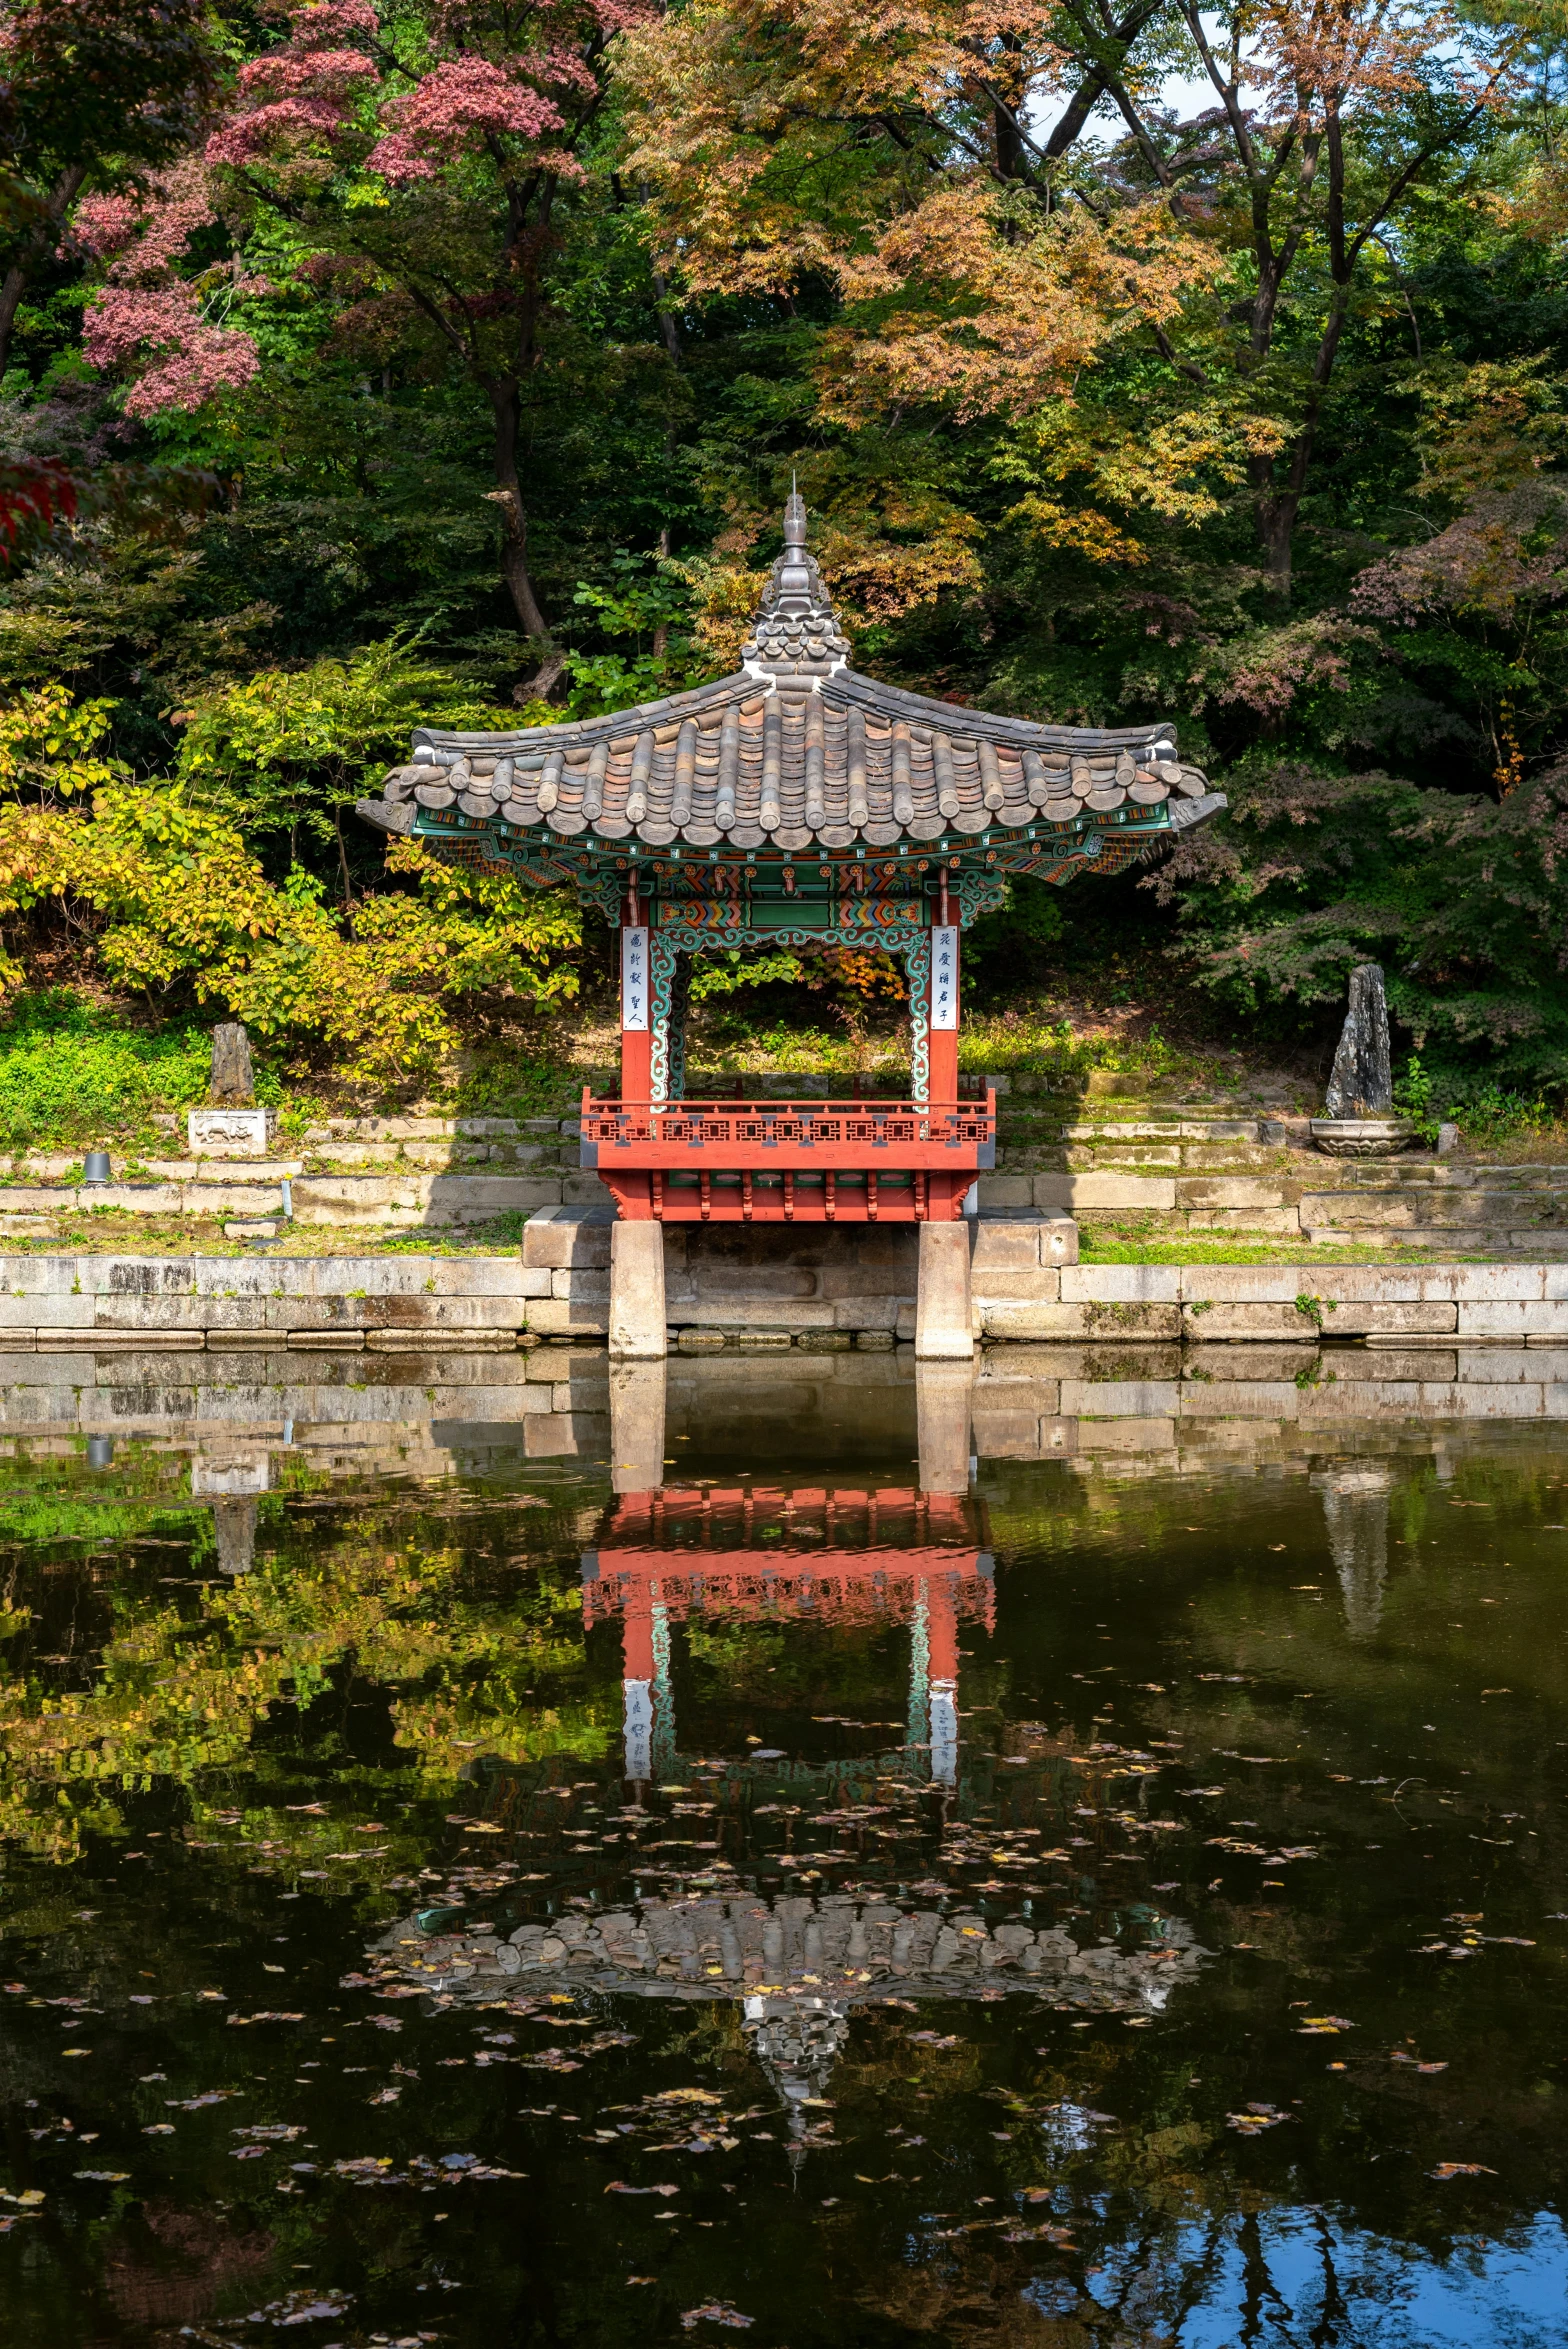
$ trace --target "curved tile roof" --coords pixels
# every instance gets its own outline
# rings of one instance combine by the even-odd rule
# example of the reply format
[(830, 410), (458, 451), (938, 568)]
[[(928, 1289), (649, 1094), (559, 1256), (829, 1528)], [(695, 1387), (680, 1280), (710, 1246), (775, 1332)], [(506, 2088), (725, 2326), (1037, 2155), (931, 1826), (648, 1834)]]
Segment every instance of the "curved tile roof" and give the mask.
[(901, 690), (854, 672), (817, 564), (804, 548), (805, 506), (793, 495), (786, 510), (784, 548), (774, 565), (739, 673), (686, 693), (595, 718), (501, 734), (415, 730), (413, 760), (386, 776), (383, 802), (361, 802), (359, 812), (388, 831), (410, 831), (421, 808), (614, 844), (633, 836), (645, 844), (783, 850), (872, 848), (1044, 824), (1067, 826), (1120, 809), (1167, 812), (1163, 822), (1182, 829), (1224, 808), (1200, 769), (1180, 760), (1171, 724), (1121, 729), (1070, 728), (996, 716)]

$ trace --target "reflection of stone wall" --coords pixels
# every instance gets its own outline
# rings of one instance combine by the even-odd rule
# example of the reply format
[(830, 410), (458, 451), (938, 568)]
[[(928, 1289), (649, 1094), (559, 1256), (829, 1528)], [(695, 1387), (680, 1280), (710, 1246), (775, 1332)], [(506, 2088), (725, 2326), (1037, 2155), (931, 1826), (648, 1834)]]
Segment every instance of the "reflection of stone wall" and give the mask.
[(504, 1941), (492, 1934), (422, 1936), (414, 1922), (395, 1924), (372, 1952), (379, 1982), (418, 1984), (433, 1992), (492, 1991), (508, 1976), (540, 1989), (588, 1989), (697, 2000), (760, 1994), (828, 1999), (853, 2005), (902, 1994), (972, 1996), (981, 1991), (1029, 1989), (1086, 2012), (1158, 2012), (1178, 1984), (1195, 1976), (1204, 1955), (1185, 1924), (1168, 1921), (1163, 1941), (1132, 1952), (1107, 1943), (1082, 1951), (1062, 1928), (1037, 1929), (1019, 1920), (989, 1926), (975, 1910), (906, 1909), (892, 1902), (837, 1895), (767, 1899), (755, 1894), (643, 1903), (640, 1907), (525, 1924)]
[[(0, 1336), (0, 1423), (13, 1438), (133, 1437), (192, 1460), (197, 1494), (213, 1497), (267, 1490), (266, 1453), (289, 1454), (334, 1477), (378, 1472), (422, 1476), (493, 1467), (500, 1456), (600, 1462), (631, 1457), (611, 1449), (611, 1374), (602, 1346), (555, 1342), (512, 1352), (420, 1351), (383, 1355), (256, 1347), (183, 1353), (153, 1347), (24, 1352)], [(1473, 1422), (1476, 1441), (1508, 1441), (1508, 1426), (1568, 1418), (1568, 1344), (1370, 1347), (1301, 1343), (1151, 1344), (1012, 1345), (985, 1352), (970, 1391), (974, 1450), (981, 1462), (1071, 1460), (1077, 1473), (1138, 1474), (1345, 1451), (1347, 1429), (1378, 1448), (1431, 1452), (1433, 1424)], [(896, 1353), (678, 1360), (667, 1365), (668, 1446), (682, 1434), (752, 1466), (811, 1458), (825, 1466), (911, 1455), (917, 1442), (915, 1370), (906, 1348)]]

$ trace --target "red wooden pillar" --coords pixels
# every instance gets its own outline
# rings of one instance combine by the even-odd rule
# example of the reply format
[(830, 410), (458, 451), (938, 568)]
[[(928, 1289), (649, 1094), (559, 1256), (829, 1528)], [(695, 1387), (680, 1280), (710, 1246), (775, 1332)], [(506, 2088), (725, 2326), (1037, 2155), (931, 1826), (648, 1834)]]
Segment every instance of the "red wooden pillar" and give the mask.
[(623, 1732), (625, 1776), (638, 1785), (652, 1778), (653, 1686), (655, 1675), (654, 1632), (651, 1596), (646, 1576), (638, 1576), (636, 1589), (626, 1596), (623, 1617)]
[(928, 1009), (929, 1099), (932, 1105), (954, 1106), (958, 1097), (958, 1054), (960, 966), (959, 925), (950, 921), (946, 871), (944, 867), (936, 910), (938, 918), (931, 928), (931, 972)]
[(621, 1098), (624, 1103), (647, 1104), (651, 1099), (651, 1060), (652, 1034), (650, 934), (645, 907), (640, 903), (634, 874), (624, 903), (619, 938), (621, 958)]
[(932, 1780), (954, 1786), (958, 1777), (959, 1729), (957, 1704), (959, 1661), (956, 1578), (950, 1575), (935, 1577), (925, 1585), (928, 1645), (929, 1730)]

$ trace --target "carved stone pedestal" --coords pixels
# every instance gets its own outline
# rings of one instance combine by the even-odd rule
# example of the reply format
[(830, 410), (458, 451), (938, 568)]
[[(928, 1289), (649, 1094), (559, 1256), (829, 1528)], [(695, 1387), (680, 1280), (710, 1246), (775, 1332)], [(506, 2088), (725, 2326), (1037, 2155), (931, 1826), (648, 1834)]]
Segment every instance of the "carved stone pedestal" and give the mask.
[(1330, 1156), (1354, 1158), (1379, 1157), (1396, 1154), (1409, 1147), (1415, 1137), (1413, 1127), (1398, 1118), (1318, 1118), (1310, 1121), (1310, 1130), (1314, 1146)]

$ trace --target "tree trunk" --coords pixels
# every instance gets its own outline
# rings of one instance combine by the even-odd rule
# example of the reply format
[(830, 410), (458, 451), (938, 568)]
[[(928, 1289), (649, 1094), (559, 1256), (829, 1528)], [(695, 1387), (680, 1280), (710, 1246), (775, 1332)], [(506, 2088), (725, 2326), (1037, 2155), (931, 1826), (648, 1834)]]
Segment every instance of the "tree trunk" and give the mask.
[(1272, 480), (1272, 461), (1266, 458), (1259, 461), (1265, 484), (1257, 489), (1255, 509), (1257, 535), (1262, 557), (1266, 589), (1283, 605), (1288, 606), (1292, 595), (1293, 533), (1298, 501), (1294, 496), (1279, 494)]
[(8, 363), (9, 347), (19, 307), (27, 282), (27, 272), (18, 263), (8, 271), (0, 288), (0, 378), (4, 375)]
[(536, 598), (527, 563), (527, 521), (517, 470), (517, 452), (520, 433), (520, 396), (515, 378), (488, 385), (494, 422), (494, 470), (498, 488), (487, 495), (500, 509), (503, 531), (501, 558), (502, 571), (522, 633), (547, 648), (551, 633)]
[(64, 170), (50, 194), (41, 220), (22, 242), (17, 259), (0, 285), (0, 379), (4, 376), (9, 361), (9, 348), (19, 308), (33, 269), (56, 242), (66, 212), (86, 178), (86, 165), (71, 165)]

